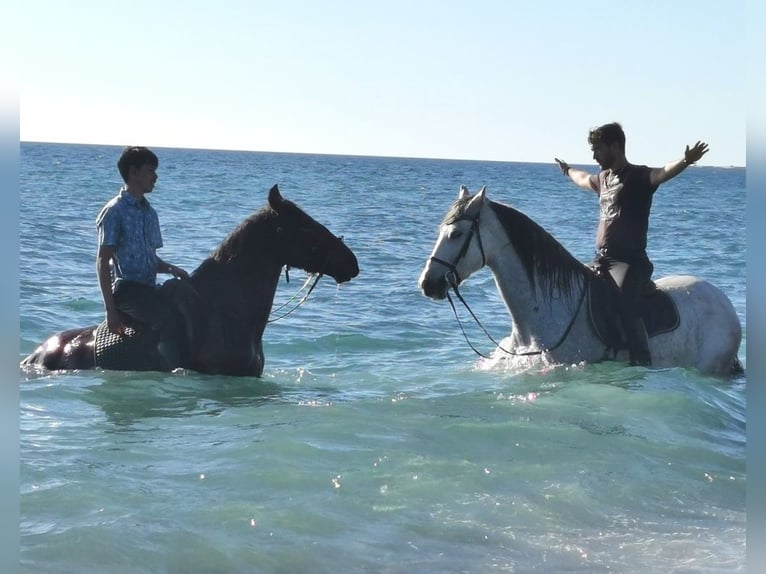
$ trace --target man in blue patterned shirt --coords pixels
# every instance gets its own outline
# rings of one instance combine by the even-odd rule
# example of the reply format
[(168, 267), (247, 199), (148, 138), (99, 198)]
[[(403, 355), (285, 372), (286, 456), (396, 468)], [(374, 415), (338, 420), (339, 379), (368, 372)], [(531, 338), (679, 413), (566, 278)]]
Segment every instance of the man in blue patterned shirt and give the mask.
[(123, 334), (126, 328), (121, 313), (160, 331), (162, 345), (162, 329), (169, 317), (168, 303), (161, 298), (156, 281), (158, 273), (166, 273), (182, 279), (189, 278), (186, 271), (161, 259), (155, 251), (163, 246), (158, 215), (145, 196), (152, 192), (157, 179), (158, 158), (152, 151), (144, 147), (126, 147), (117, 163), (119, 171), (125, 183), (118, 194), (103, 207), (96, 220), (98, 236), (97, 275), (105, 307), (107, 326), (112, 333)]

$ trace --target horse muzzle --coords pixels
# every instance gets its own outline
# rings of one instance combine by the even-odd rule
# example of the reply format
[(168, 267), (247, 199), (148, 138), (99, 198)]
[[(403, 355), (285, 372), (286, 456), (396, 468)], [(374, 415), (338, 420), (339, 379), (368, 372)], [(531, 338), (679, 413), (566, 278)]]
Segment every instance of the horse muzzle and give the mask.
[[(419, 279), (419, 286), (424, 295), (432, 299), (439, 300), (446, 298), (449, 289), (457, 286), (462, 282), (455, 266), (447, 261), (431, 256)], [(433, 266), (434, 263), (445, 268), (444, 272), (437, 271)]]
[(353, 263), (349, 265), (345, 265), (343, 269), (330, 274), (333, 278), (338, 284), (347, 282), (354, 278), (358, 276), (360, 271), (355, 257)]
[(427, 268), (421, 275), (418, 282), (420, 288), (424, 296), (436, 300), (441, 300), (445, 298), (451, 285), (446, 274), (437, 274)]
[(441, 300), (445, 298), (447, 293), (448, 283), (444, 280), (434, 280), (429, 279), (420, 281), (420, 289), (425, 296), (435, 300)]
[(318, 272), (331, 277), (339, 284), (347, 282), (359, 275), (360, 271), (357, 258), (353, 251), (341, 241), (336, 248), (330, 253), (326, 257)]

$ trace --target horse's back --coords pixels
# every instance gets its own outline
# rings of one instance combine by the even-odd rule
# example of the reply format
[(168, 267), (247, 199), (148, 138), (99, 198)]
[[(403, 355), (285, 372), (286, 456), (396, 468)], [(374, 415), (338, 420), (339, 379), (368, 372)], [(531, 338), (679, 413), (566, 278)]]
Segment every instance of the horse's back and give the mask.
[[(697, 350), (697, 367), (704, 372), (722, 374), (728, 374), (738, 363), (737, 355), (742, 338), (742, 328), (739, 318), (731, 301), (722, 290), (706, 280), (691, 275), (674, 275), (660, 278), (655, 283), (657, 287), (671, 296), (677, 306), (680, 317), (680, 328), (669, 335), (669, 340), (681, 338), (685, 344)], [(663, 346), (667, 346), (667, 341), (663, 341)]]
[(656, 286), (670, 295), (676, 303), (682, 302), (687, 305), (692, 304), (700, 307), (700, 311), (711, 316), (717, 316), (728, 322), (735, 324), (741, 338), (741, 326), (732, 302), (722, 290), (711, 283), (698, 277), (689, 275), (674, 275), (662, 277), (655, 282)]

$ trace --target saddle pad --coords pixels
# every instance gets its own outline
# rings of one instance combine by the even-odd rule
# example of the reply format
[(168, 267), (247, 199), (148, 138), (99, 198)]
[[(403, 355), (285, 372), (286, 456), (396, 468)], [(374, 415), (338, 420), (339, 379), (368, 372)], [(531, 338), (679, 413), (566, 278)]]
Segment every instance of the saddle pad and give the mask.
[(100, 368), (111, 370), (154, 370), (156, 366), (156, 346), (157, 340), (156, 335), (150, 332), (137, 331), (131, 327), (127, 327), (124, 335), (118, 335), (110, 332), (104, 320), (97, 328), (95, 334), (95, 365)]
[(680, 322), (677, 308), (672, 298), (665, 292), (658, 289), (654, 289), (648, 294), (642, 296), (641, 301), (641, 313), (643, 321), (649, 337), (672, 331), (678, 327)]
[[(624, 344), (621, 328), (617, 319), (616, 300), (617, 293), (607, 282), (598, 280), (590, 282), (588, 302), (588, 309), (591, 323), (599, 339), (607, 345), (613, 348), (622, 348)], [(679, 326), (680, 320), (677, 308), (669, 294), (654, 287), (643, 294), (641, 300), (641, 315), (649, 337), (672, 331)]]

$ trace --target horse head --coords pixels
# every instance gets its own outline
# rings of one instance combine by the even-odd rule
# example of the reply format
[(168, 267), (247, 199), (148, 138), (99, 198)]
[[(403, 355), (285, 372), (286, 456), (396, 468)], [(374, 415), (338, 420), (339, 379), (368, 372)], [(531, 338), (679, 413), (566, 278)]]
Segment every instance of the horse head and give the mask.
[(350, 248), (346, 246), (341, 237), (335, 236), (324, 226), (308, 215), (292, 202), (282, 198), (276, 183), (269, 192), (268, 199), (269, 208), (276, 215), (276, 227), (277, 241), (274, 249), (279, 252), (283, 265), (302, 269), (309, 273), (316, 273), (330, 276), (339, 284), (350, 280), (359, 274), (358, 260)]
[(465, 186), (461, 186), (457, 200), (453, 203), (441, 223), (436, 243), (419, 279), (419, 285), (424, 295), (433, 299), (444, 299), (450, 286), (460, 284), (472, 274), (486, 264), (486, 256), (480, 229), (481, 215), (486, 202), (486, 185), (479, 192), (472, 196)]

